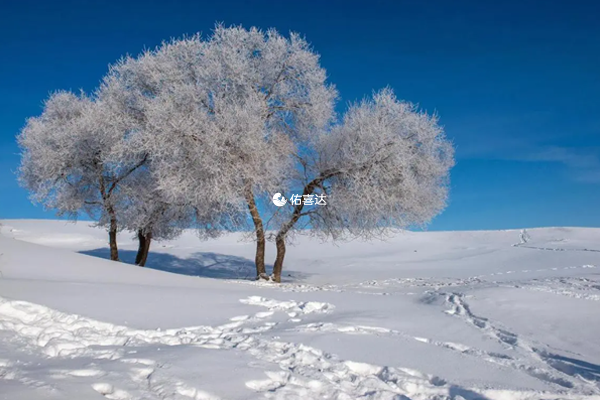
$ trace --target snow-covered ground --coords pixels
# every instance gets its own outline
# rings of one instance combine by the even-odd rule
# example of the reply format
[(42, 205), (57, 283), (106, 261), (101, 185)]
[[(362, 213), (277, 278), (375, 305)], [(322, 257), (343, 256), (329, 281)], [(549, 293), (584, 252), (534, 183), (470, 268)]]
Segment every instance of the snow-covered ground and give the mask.
[[(253, 275), (253, 244), (234, 234), (203, 243), (190, 232), (172, 242), (154, 243), (148, 268), (107, 261), (106, 234), (84, 222), (2, 221), (0, 240), (0, 399), (21, 400), (52, 399), (321, 399), (600, 399), (600, 229), (554, 228), (519, 231), (398, 233), (385, 242), (330, 244), (300, 236), (287, 253), (285, 283), (278, 286), (246, 280)], [(126, 233), (120, 239), (122, 260), (133, 260), (137, 243)]]

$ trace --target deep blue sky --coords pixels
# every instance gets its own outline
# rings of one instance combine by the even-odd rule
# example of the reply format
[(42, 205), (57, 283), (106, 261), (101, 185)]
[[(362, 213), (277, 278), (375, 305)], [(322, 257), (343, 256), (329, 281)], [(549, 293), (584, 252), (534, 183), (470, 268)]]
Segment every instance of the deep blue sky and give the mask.
[(107, 70), (107, 66), (126, 53), (135, 54), (172, 37), (199, 32), (209, 33), (216, 21), (265, 28), (274, 27), (285, 33), (291, 30), (304, 34), (322, 56), (322, 63), (346, 104), (389, 84), (399, 97), (417, 103), (429, 111), (437, 111), (457, 149), (457, 165), (453, 170), (449, 208), (433, 222), (429, 229), (498, 229), (544, 226), (600, 226), (600, 25), (598, 21), (600, 3), (593, 1), (373, 1), (123, 1), (0, 1), (0, 218), (53, 218), (54, 214), (30, 203), (26, 192), (18, 187), (14, 173), (19, 160), (15, 137), (29, 116), (39, 115), (42, 102), (50, 92), (59, 89), (92, 90)]

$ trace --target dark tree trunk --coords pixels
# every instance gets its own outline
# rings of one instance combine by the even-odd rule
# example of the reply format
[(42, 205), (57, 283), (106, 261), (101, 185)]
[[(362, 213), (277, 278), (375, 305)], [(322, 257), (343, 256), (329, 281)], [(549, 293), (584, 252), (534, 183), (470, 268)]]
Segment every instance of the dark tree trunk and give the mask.
[[(290, 231), (304, 214), (302, 212), (304, 205), (302, 202), (295, 206), (290, 220), (282, 225), (276, 237), (276, 247), (277, 251), (275, 263), (273, 269), (273, 281), (280, 283), (286, 249), (285, 240), (287, 235)], [(313, 194), (314, 190), (319, 187), (322, 187), (322, 183), (328, 179), (340, 174), (341, 174), (341, 171), (335, 170), (325, 171), (325, 172), (305, 185), (303, 192), (303, 196)]]
[(111, 213), (109, 231), (109, 237), (110, 255), (110, 259), (114, 261), (119, 261), (119, 257), (117, 243), (117, 221), (115, 215), (114, 217), (114, 212), (108, 211)]
[(136, 257), (135, 264), (139, 266), (145, 266), (149, 254), (150, 244), (151, 246), (152, 233), (150, 232), (144, 234), (143, 230), (138, 230), (138, 236), (139, 244), (138, 251)]
[(246, 185), (244, 193), (252, 219), (254, 224), (256, 237), (256, 251), (255, 258), (256, 274), (256, 279), (268, 279), (267, 277), (265, 265), (265, 248), (266, 244), (265, 233), (263, 223), (257, 208), (251, 185)]
[(118, 227), (116, 213), (114, 208), (110, 201), (110, 196), (112, 189), (107, 192), (104, 179), (101, 172), (99, 174), (99, 185), (104, 207), (107, 214), (109, 218), (109, 236), (110, 258), (113, 261), (120, 261), (119, 258), (117, 242), (117, 235)]
[(256, 267), (257, 279), (268, 279), (266, 272), (265, 263), (265, 249), (266, 243), (265, 238), (264, 231), (259, 231), (257, 230), (256, 234), (257, 238), (256, 249), (255, 263)]
[(273, 275), (272, 277), (274, 281), (280, 283), (281, 281), (281, 277), (285, 255), (286, 249), (285, 240), (285, 236), (281, 235), (277, 235), (276, 240), (276, 248), (277, 252), (275, 261), (273, 269)]
[(135, 263), (137, 265), (139, 265), (143, 255), (143, 250), (145, 247), (145, 235), (144, 235), (142, 230), (141, 229), (137, 231), (138, 243), (139, 241), (138, 251), (136, 256)]

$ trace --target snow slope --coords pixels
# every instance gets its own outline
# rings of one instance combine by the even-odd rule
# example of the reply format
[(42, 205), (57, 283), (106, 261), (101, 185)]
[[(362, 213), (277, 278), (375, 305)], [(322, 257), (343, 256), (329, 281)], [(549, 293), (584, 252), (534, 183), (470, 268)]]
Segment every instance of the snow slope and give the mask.
[[(334, 245), (299, 236), (286, 255), (286, 282), (278, 286), (244, 279), (253, 276), (253, 244), (234, 234), (202, 243), (190, 231), (174, 242), (155, 243), (147, 268), (107, 261), (106, 234), (84, 222), (2, 221), (0, 244), (0, 399), (301, 399), (600, 399), (600, 229), (552, 228), (521, 231), (397, 233), (384, 242), (353, 242)], [(129, 233), (120, 238), (122, 259), (132, 261), (137, 245)]]

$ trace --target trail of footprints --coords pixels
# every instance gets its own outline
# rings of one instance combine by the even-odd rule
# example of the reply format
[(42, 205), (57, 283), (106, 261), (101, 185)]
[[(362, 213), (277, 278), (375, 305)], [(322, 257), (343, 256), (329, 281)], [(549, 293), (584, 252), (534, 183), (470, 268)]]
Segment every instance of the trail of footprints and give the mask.
[(567, 278), (534, 279), (524, 283), (513, 284), (512, 286), (530, 290), (555, 294), (575, 298), (593, 301), (600, 301), (600, 282), (589, 278), (581, 277), (570, 277)]
[[(67, 378), (92, 380), (91, 389), (111, 400), (156, 399), (214, 399), (218, 397), (194, 387), (190, 387), (170, 376), (162, 377), (157, 364), (153, 360), (132, 359), (126, 350), (155, 345), (186, 345), (220, 349), (237, 349), (279, 367), (279, 371), (267, 371), (267, 380), (247, 382), (248, 388), (269, 395), (274, 391), (313, 398), (328, 396), (334, 398), (355, 398), (373, 391), (384, 391), (394, 395), (401, 391), (408, 394), (417, 387), (428, 387), (441, 396), (445, 391), (442, 380), (422, 374), (346, 361), (308, 346), (265, 339), (258, 335), (271, 329), (276, 323), (267, 320), (276, 312), (285, 312), (292, 322), (299, 321), (303, 315), (328, 312), (334, 308), (331, 304), (315, 302), (276, 301), (255, 296), (240, 300), (247, 304), (262, 306), (268, 309), (251, 316), (234, 316), (229, 323), (215, 327), (198, 327), (176, 330), (154, 331), (135, 330), (103, 323), (79, 316), (65, 314), (45, 307), (24, 302), (0, 300), (0, 330), (14, 332), (17, 339), (24, 342), (24, 349), (43, 355), (48, 360), (62, 360), (85, 359), (89, 367), (69, 370), (51, 369), (49, 379)], [(7, 363), (6, 368), (14, 375), (17, 369)], [(124, 382), (124, 375), (129, 375), (130, 380)], [(129, 364), (123, 370), (118, 364)], [(7, 373), (3, 379), (12, 379)], [(22, 383), (29, 384), (23, 378)]]
[[(465, 295), (453, 292), (449, 293), (431, 291), (424, 296), (444, 297), (445, 302), (450, 308), (444, 311), (449, 315), (460, 318), (473, 326), (487, 336), (505, 345), (506, 349), (515, 352), (514, 357), (508, 354), (478, 350), (463, 344), (450, 342), (443, 342), (421, 337), (412, 336), (399, 331), (379, 327), (363, 326), (348, 326), (323, 322), (301, 325), (297, 329), (304, 332), (333, 332), (346, 334), (392, 336), (405, 340), (413, 340), (481, 359), (491, 363), (525, 372), (531, 376), (565, 389), (571, 389), (576, 388), (580, 391), (587, 394), (600, 394), (600, 374), (596, 365), (588, 364), (582, 361), (561, 356), (542, 349), (543, 344), (533, 344), (498, 324), (490, 321), (486, 318), (474, 315), (465, 299)], [(433, 304), (432, 298), (425, 301)]]
[[(418, 290), (424, 289), (437, 290), (452, 287), (458, 288), (463, 287), (491, 287), (500, 285), (493, 279), (521, 274), (552, 271), (589, 270), (597, 269), (597, 265), (579, 265), (573, 266), (547, 268), (512, 270), (479, 275), (465, 278), (404, 278), (374, 279), (358, 283), (339, 285), (330, 284), (326, 285), (313, 285), (297, 283), (284, 283), (277, 286), (261, 281), (231, 281), (231, 283), (258, 286), (262, 288), (276, 290), (284, 292), (314, 292), (318, 291), (333, 292), (349, 292), (368, 295), (419, 295)], [(568, 296), (600, 301), (598, 294), (585, 292), (585, 290), (600, 290), (600, 282), (594, 282), (587, 288), (578, 287), (584, 292), (573, 292), (566, 288), (554, 290), (543, 285), (533, 285), (538, 280), (534, 279), (529, 284), (518, 282), (512, 283), (508, 281), (501, 284), (533, 290), (550, 291)], [(387, 288), (391, 289), (404, 288), (415, 288), (417, 292), (407, 292), (381, 291)], [(545, 283), (552, 281), (548, 279), (540, 282)], [(554, 280), (559, 282), (560, 277)]]
[(503, 357), (495, 361), (496, 355), (488, 353), (488, 361), (497, 362), (521, 370), (534, 377), (560, 386), (568, 389), (577, 388), (582, 392), (588, 394), (600, 394), (600, 376), (581, 368), (574, 366), (569, 367), (563, 360), (570, 360), (578, 364), (585, 364), (584, 361), (572, 359), (552, 353), (542, 349), (543, 345), (534, 343), (525, 339), (503, 327), (498, 323), (493, 323), (488, 319), (474, 314), (465, 299), (465, 295), (461, 293), (439, 293), (446, 296), (446, 303), (452, 307), (445, 312), (451, 315), (459, 317), (483, 332), (487, 336), (498, 341), (517, 353), (520, 357), (515, 359)]
[[(333, 355), (305, 345), (264, 339), (262, 335), (278, 324), (270, 320), (276, 313), (286, 313), (293, 330), (304, 332), (332, 332), (347, 334), (392, 336), (404, 340), (416, 341), (481, 359), (505, 367), (516, 369), (568, 391), (575, 388), (583, 394), (599, 394), (600, 377), (592, 364), (586, 368), (585, 363), (549, 352), (540, 344), (531, 343), (505, 328), (472, 312), (463, 293), (440, 291), (452, 287), (477, 285), (483, 282), (480, 277), (457, 281), (447, 280), (387, 280), (392, 283), (425, 288), (425, 301), (433, 304), (436, 297), (443, 298), (449, 309), (444, 311), (451, 317), (460, 318), (490, 338), (504, 344), (514, 355), (486, 352), (458, 343), (438, 341), (380, 327), (346, 325), (323, 322), (300, 324), (306, 314), (330, 313), (335, 307), (329, 303), (313, 302), (280, 301), (254, 296), (239, 301), (246, 304), (263, 307), (266, 311), (231, 318), (228, 323), (215, 327), (196, 327), (166, 330), (136, 330), (63, 313), (26, 302), (0, 300), (0, 331), (11, 331), (32, 351), (37, 348), (47, 358), (89, 358), (89, 365), (84, 368), (67, 370), (52, 369), (49, 379), (71, 378), (92, 381), (91, 388), (109, 400), (169, 399), (215, 400), (219, 397), (160, 373), (162, 366), (151, 360), (133, 357), (136, 347), (159, 345), (188, 345), (216, 349), (235, 349), (247, 352), (256, 358), (278, 366), (278, 371), (265, 371), (266, 379), (245, 382), (249, 389), (262, 393), (265, 397), (295, 395), (311, 398), (323, 397), (349, 399), (374, 393), (388, 393), (390, 398), (450, 398), (449, 385), (441, 378), (401, 368), (382, 367), (342, 360)], [(30, 387), (56, 390), (52, 384), (34, 379), (12, 362), (0, 360), (0, 379), (16, 380)], [(586, 278), (556, 278), (549, 283), (566, 285), (577, 291), (600, 290), (597, 282)], [(553, 287), (545, 281), (531, 285), (531, 289)], [(129, 375), (129, 382), (123, 387), (117, 386), (123, 383), (122, 374)], [(123, 368), (114, 368), (118, 362)], [(114, 370), (121, 374), (116, 378)]]
[[(407, 369), (375, 366), (363, 363), (348, 361), (303, 344), (283, 342), (264, 338), (261, 334), (270, 331), (277, 323), (268, 320), (275, 313), (286, 313), (290, 323), (300, 322), (306, 314), (330, 312), (335, 307), (327, 303), (314, 302), (278, 301), (255, 296), (240, 300), (247, 304), (261, 306), (267, 309), (252, 316), (239, 316), (231, 318), (230, 322), (216, 327), (198, 327), (176, 330), (154, 331), (136, 330), (104, 323), (78, 316), (66, 314), (41, 306), (23, 302), (0, 300), (0, 330), (12, 331), (24, 345), (24, 349), (39, 355), (40, 351), (50, 364), (55, 359), (60, 366), (71, 360), (85, 359), (84, 368), (51, 370), (48, 379), (78, 379), (90, 381), (91, 388), (109, 400), (156, 399), (218, 399), (213, 395), (188, 385), (169, 375), (161, 375), (161, 366), (151, 360), (133, 358), (137, 348), (155, 345), (186, 345), (220, 349), (234, 349), (245, 352), (276, 367), (277, 371), (265, 371), (266, 379), (246, 382), (247, 387), (268, 397), (276, 395), (281, 397), (352, 399), (378, 392), (380, 398), (400, 398), (405, 395), (413, 399), (449, 398), (449, 387), (443, 379)], [(363, 331), (387, 333), (377, 328), (357, 327)], [(7, 363), (6, 369), (14, 374), (17, 370)], [(4, 379), (12, 378), (4, 373)]]

